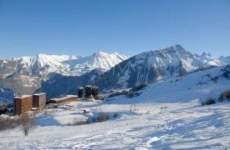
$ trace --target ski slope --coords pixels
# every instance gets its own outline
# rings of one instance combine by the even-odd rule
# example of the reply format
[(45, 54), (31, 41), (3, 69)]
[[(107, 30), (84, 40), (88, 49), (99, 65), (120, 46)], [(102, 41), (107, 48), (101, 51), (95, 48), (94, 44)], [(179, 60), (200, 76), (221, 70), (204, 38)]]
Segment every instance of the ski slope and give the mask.
[[(127, 104), (122, 105), (116, 104), (109, 104), (96, 106), (105, 111), (114, 111), (120, 113), (121, 116), (117, 119), (105, 122), (78, 126), (68, 126), (57, 124), (48, 124), (39, 126), (33, 129), (28, 137), (24, 137), (24, 136), (19, 128), (14, 130), (1, 132), (0, 135), (1, 139), (0, 144), (0, 149), (96, 149), (176, 149), (222, 149), (229, 148), (230, 130), (230, 123), (229, 118), (230, 112), (229, 107), (229, 103), (202, 107), (200, 107), (196, 101), (181, 103), (173, 103), (141, 104), (137, 104), (135, 112), (129, 112), (130, 106)], [(63, 117), (61, 122), (65, 122), (67, 118)], [(92, 110), (97, 108), (89, 106)], [(75, 106), (80, 104), (71, 104)]]

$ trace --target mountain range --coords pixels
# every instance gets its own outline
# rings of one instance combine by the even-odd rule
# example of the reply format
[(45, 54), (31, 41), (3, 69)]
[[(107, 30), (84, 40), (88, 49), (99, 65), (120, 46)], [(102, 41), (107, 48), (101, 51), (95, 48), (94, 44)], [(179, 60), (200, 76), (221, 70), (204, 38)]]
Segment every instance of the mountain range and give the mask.
[(121, 88), (121, 87), (125, 88), (130, 87), (137, 86), (141, 84), (146, 84), (155, 82), (164, 79), (177, 76), (182, 76), (188, 73), (193, 71), (200, 70), (215, 66), (220, 66), (224, 64), (219, 59), (213, 58), (209, 55), (205, 53), (201, 55), (195, 54), (190, 53), (192, 52), (186, 51), (181, 45), (176, 45), (164, 49), (156, 50), (142, 53), (134, 56), (122, 62), (114, 67), (110, 70), (103, 74), (96, 82), (97, 85), (103, 89)]
[[(110, 90), (126, 88), (130, 88), (144, 84), (154, 83), (162, 80), (166, 80), (170, 78), (177, 77), (181, 77), (192, 72), (205, 70), (214, 67), (226, 65), (226, 61), (224, 62), (218, 58), (213, 58), (210, 54), (204, 53), (200, 54), (194, 54), (184, 49), (181, 45), (176, 45), (163, 49), (150, 51), (148, 52), (144, 52), (129, 58), (121, 62), (110, 69), (103, 73), (97, 74), (96, 75), (94, 71), (87, 74), (80, 77), (68, 77), (64, 76), (57, 78), (55, 76), (51, 77), (48, 81), (44, 82), (41, 87), (41, 91), (47, 92), (50, 97), (56, 97), (67, 93), (71, 94), (75, 94), (80, 86), (87, 84), (92, 84), (98, 86), (102, 90), (106, 91)], [(79, 78), (85, 80), (89, 77), (92, 72), (94, 78), (89, 80), (91, 82), (79, 82)], [(58, 91), (50, 90), (54, 85)], [(68, 88), (63, 88), (67, 86)], [(72, 82), (68, 81), (72, 80)]]
[(38, 54), (37, 56), (31, 57), (28, 56), (24, 57), (10, 59), (0, 60), (0, 87), (8, 88), (13, 90), (16, 95), (30, 94), (37, 90), (41, 85), (41, 81), (45, 81), (49, 78), (50, 74), (58, 74), (66, 76), (80, 76), (91, 71), (95, 69), (102, 71), (100, 72), (105, 72), (115, 65), (119, 63), (127, 58), (127, 56), (116, 53), (97, 52), (90, 56), (85, 57), (64, 55), (56, 55)]
[(0, 87), (10, 89), (14, 91), (15, 95), (31, 94), (37, 91), (42, 91), (47, 93), (51, 97), (56, 97), (67, 94), (75, 94), (80, 86), (88, 84), (96, 85), (102, 90), (109, 90), (114, 89), (129, 88), (144, 84), (154, 83), (162, 80), (166, 80), (173, 77), (180, 77), (193, 72), (205, 70), (214, 67), (223, 66), (229, 64), (230, 60), (230, 57), (213, 58), (209, 53), (195, 54), (188, 51), (178, 44), (170, 47), (141, 53), (134, 56), (130, 57), (116, 53), (97, 52), (90, 56), (85, 57), (69, 55), (54, 55), (40, 54), (34, 57), (23, 57), (4, 60), (0, 60)]

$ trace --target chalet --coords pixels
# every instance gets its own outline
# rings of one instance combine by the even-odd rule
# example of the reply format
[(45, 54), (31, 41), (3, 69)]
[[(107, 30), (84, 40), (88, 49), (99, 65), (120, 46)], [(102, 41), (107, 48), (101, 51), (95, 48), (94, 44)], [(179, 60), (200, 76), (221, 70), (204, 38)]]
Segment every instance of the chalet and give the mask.
[(32, 102), (33, 106), (32, 104), (33, 108), (36, 108), (40, 110), (44, 109), (46, 105), (47, 99), (46, 93), (36, 93), (38, 94), (34, 94), (33, 97), (33, 104)]
[(99, 94), (99, 91), (97, 87), (93, 86), (92, 89), (92, 94), (95, 99)]
[(92, 90), (93, 92), (93, 87), (89, 85), (85, 87), (85, 98), (93, 98), (92, 92), (93, 94)]
[(50, 102), (47, 103), (61, 104), (69, 102), (78, 101), (79, 100), (77, 96), (73, 95), (67, 95), (67, 96), (59, 98), (54, 98), (48, 101)]
[(78, 96), (79, 98), (83, 98), (85, 95), (85, 91), (84, 87), (80, 87), (78, 90)]
[(96, 86), (88, 85), (87, 86), (81, 87), (79, 88), (78, 93), (78, 97), (80, 98), (93, 99), (91, 98), (97, 99), (99, 94), (99, 91), (97, 87)]
[(30, 95), (24, 95), (20, 97), (14, 97), (14, 111), (15, 115), (19, 115), (28, 111), (31, 111), (32, 109), (32, 101), (33, 97)]

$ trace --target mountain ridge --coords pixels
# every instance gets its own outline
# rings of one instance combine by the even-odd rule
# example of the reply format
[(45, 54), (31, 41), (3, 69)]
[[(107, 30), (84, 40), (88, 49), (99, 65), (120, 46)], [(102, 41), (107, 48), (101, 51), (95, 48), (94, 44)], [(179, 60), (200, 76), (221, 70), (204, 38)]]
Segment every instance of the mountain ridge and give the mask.
[[(9, 88), (9, 89), (13, 89), (16, 95), (28, 94), (32, 94), (35, 91), (40, 88), (42, 81), (45, 81), (49, 79), (49, 74), (55, 73), (60, 74), (66, 76), (80, 76), (88, 72), (89, 72), (95, 68), (100, 69), (102, 72), (104, 68), (99, 68), (102, 66), (96, 66), (88, 68), (88, 70), (84, 72), (79, 72), (78, 70), (78, 74), (76, 74), (76, 70), (80, 69), (78, 68), (70, 68), (68, 64), (64, 64), (67, 62), (65, 61), (71, 61), (81, 59), (83, 59), (83, 57), (76, 56), (72, 55), (71, 56), (67, 55), (55, 55), (39, 54), (33, 57), (28, 56), (17, 58), (0, 60), (0, 87)], [(114, 65), (118, 63), (123, 60), (119, 60), (118, 62), (112, 62), (111, 64)], [(109, 60), (105, 63), (110, 63), (110, 58)], [(96, 59), (100, 62), (100, 58)], [(107, 53), (105, 53), (109, 56), (111, 55)], [(107, 66), (111, 67), (111, 65), (110, 64)], [(113, 54), (111, 54), (112, 58)], [(91, 56), (86, 57), (87, 58)], [(111, 68), (106, 68), (109, 69)]]
[(180, 76), (198, 69), (208, 68), (212, 66), (220, 66), (223, 64), (217, 59), (210, 57), (212, 56), (194, 54), (186, 50), (180, 45), (175, 45), (163, 49), (155, 50), (150, 51), (141, 53), (130, 58), (124, 61), (112, 68), (104, 74), (98, 79), (97, 83), (102, 89), (109, 88), (131, 87), (136, 86), (139, 84), (145, 84), (154, 82), (161, 79), (173, 76)]
[[(215, 66), (221, 66), (229, 63), (230, 57), (213, 58), (209, 53), (198, 54), (189, 52), (180, 45), (179, 44), (162, 49), (149, 51), (138, 54), (131, 57), (125, 56), (115, 52), (113, 53), (108, 53), (100, 51), (89, 56), (84, 57), (71, 55), (52, 55), (42, 54), (32, 57), (27, 56), (23, 57), (5, 60), (0, 60), (0, 87), (14, 90), (16, 95), (27, 94), (31, 94), (38, 89), (42, 88), (42, 82), (47, 82), (50, 78), (49, 74), (59, 74), (66, 78), (76, 76), (78, 81), (82, 78), (85, 82), (85, 78), (93, 74), (93, 81), (86, 84), (95, 84), (103, 90), (117, 88), (127, 88), (144, 84), (152, 83), (172, 77), (178, 76), (182, 76), (193, 71), (202, 70)], [(97, 70), (101, 74), (94, 74), (92, 70)], [(72, 89), (76, 90), (77, 85)], [(68, 94), (68, 91), (64, 92)], [(81, 83), (82, 86), (84, 83)]]
[[(186, 50), (180, 45), (176, 45), (163, 49), (145, 52), (138, 54), (127, 59), (116, 65), (109, 70), (99, 75), (95, 75), (92, 81), (85, 84), (92, 84), (98, 86), (101, 90), (105, 90), (105, 91), (113, 89), (131, 88), (143, 84), (147, 84), (156, 82), (160, 80), (166, 80), (170, 78), (177, 77), (181, 77), (187, 74), (208, 69), (214, 67), (222, 66), (222, 63), (218, 59), (214, 58), (206, 53), (200, 54), (194, 54)], [(67, 93), (72, 94), (72, 91), (77, 91), (79, 86), (78, 85), (72, 86), (72, 85), (65, 84), (65, 87), (72, 87), (72, 89), (65, 90), (65, 94)], [(49, 92), (49, 90), (53, 85), (48, 83), (43, 83), (45, 87), (43, 92)], [(64, 82), (59, 80), (60, 78), (52, 78), (53, 83), (56, 85), (60, 85)], [(80, 78), (75, 78), (71, 83), (75, 82), (76, 85)], [(68, 77), (62, 77), (67, 81), (68, 81)], [(82, 83), (79, 85), (83, 85)], [(61, 93), (61, 91), (58, 92)], [(47, 95), (53, 95), (52, 94)]]

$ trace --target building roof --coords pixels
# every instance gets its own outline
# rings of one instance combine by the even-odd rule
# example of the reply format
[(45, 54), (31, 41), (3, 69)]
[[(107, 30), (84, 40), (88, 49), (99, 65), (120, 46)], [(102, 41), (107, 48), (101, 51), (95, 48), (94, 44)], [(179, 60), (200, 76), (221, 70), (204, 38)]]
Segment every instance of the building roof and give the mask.
[(75, 95), (66, 95), (66, 96), (58, 98), (54, 98), (50, 100), (56, 101), (60, 101), (70, 98), (79, 98)]
[(13, 98), (19, 99), (23, 98), (32, 97), (32, 95), (23, 95), (21, 96), (17, 96)]
[(45, 95), (47, 94), (43, 92), (41, 93), (36, 93), (32, 95), (38, 96)]

